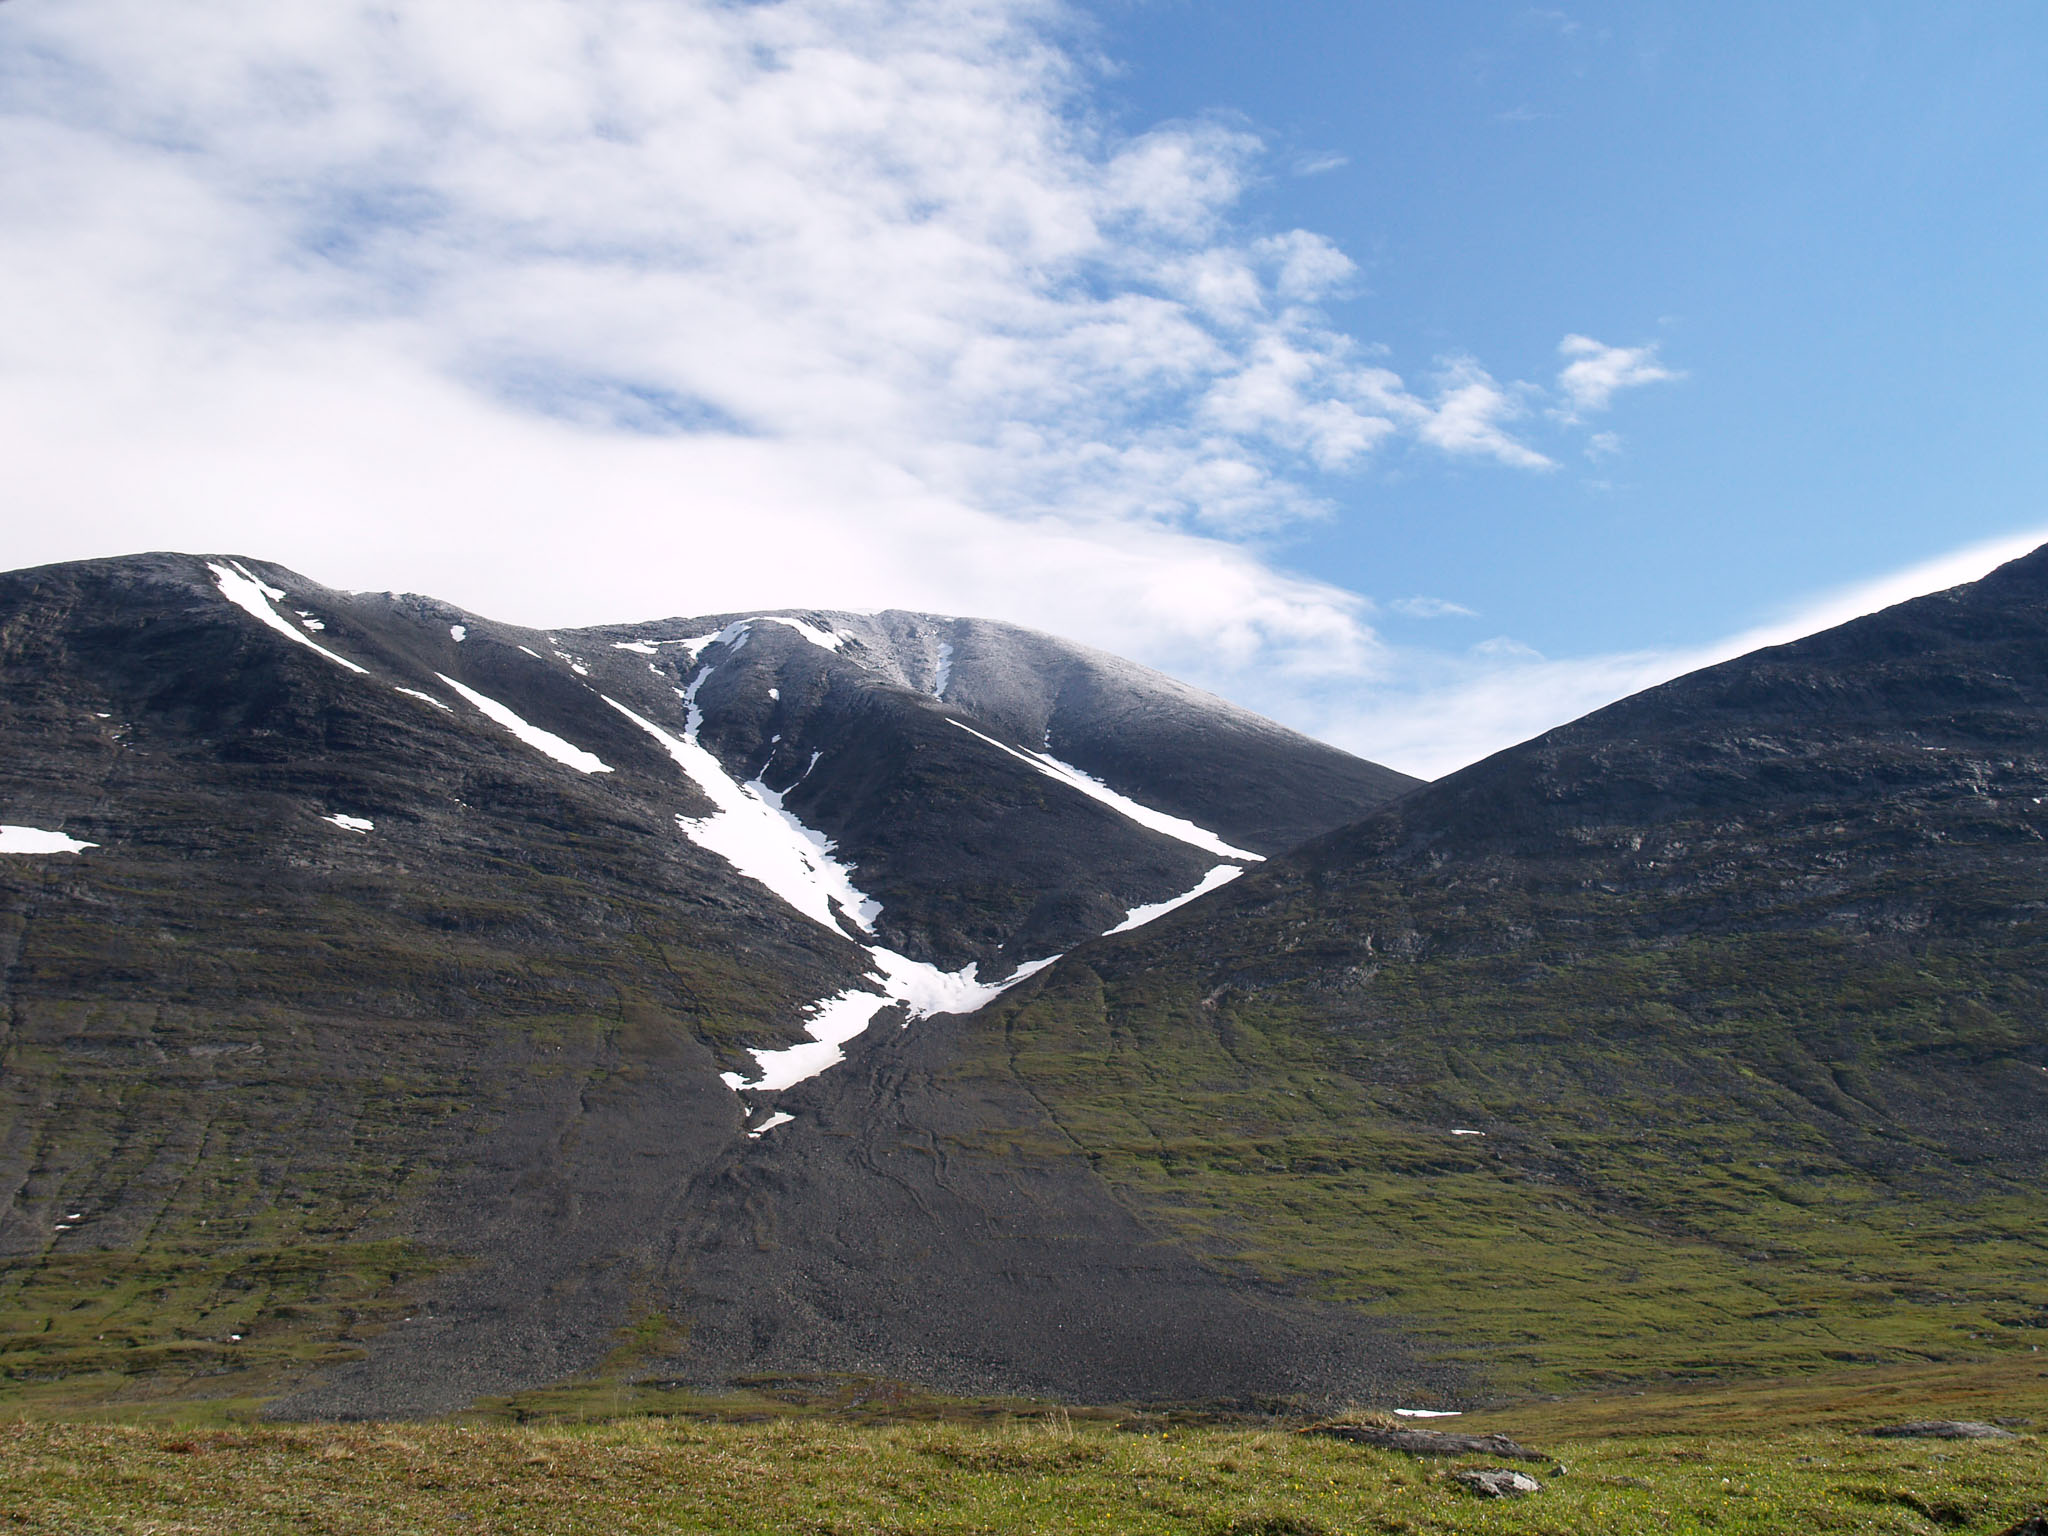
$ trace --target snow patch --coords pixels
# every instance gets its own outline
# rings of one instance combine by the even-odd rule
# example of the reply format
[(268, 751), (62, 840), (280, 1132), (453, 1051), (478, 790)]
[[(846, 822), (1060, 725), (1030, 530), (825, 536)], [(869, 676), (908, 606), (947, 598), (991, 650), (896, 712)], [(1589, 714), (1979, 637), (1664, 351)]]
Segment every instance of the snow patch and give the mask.
[(790, 1113), (778, 1111), (770, 1115), (747, 1133), (750, 1138), (757, 1139), (771, 1130), (793, 1121), (795, 1117)]
[(634, 653), (646, 657), (650, 657), (658, 654), (658, 649), (655, 643), (642, 640), (613, 643), (613, 648)]
[(772, 701), (779, 701), (779, 688), (772, 687), (767, 690), (767, 697)]
[(1239, 865), (1223, 864), (1210, 869), (1195, 887), (1177, 896), (1158, 902), (1132, 908), (1118, 925), (1104, 932), (1105, 937), (1134, 930), (1228, 883), (1245, 872)]
[(1411, 1409), (1393, 1409), (1395, 1416), (1407, 1418), (1430, 1418), (1463, 1416), (1460, 1411)]
[(841, 650), (845, 638), (829, 630), (800, 619), (783, 616), (765, 615), (743, 622), (748, 624), (764, 622), (778, 624), (794, 630), (811, 644), (835, 653)]
[(1453, 1136), (1476, 1137), (1483, 1137), (1487, 1133), (1474, 1129), (1454, 1129), (1449, 1132)]
[(444, 675), (436, 673), (443, 683), (525, 744), (551, 758), (583, 773), (608, 773), (614, 771), (599, 758), (555, 735), (527, 722), (508, 707), (479, 693)]
[(1030, 765), (1042, 773), (1114, 809), (1136, 824), (1221, 857), (1263, 863), (1263, 855), (1229, 845), (1215, 834), (1183, 818), (1173, 817), (1124, 796), (1089, 774), (1046, 753), (1021, 751), (980, 733), (956, 718), (949, 722), (987, 744)]
[(83, 849), (97, 847), (96, 843), (74, 839), (60, 832), (15, 825), (0, 825), (0, 854), (40, 855), (79, 852)]
[[(833, 840), (800, 821), (783, 803), (788, 790), (774, 791), (760, 776), (741, 784), (698, 739), (704, 718), (696, 695), (717, 668), (706, 668), (680, 693), (687, 710), (680, 737), (605, 695), (603, 701), (654, 739), (715, 808), (709, 817), (674, 817), (681, 832), (807, 917), (842, 937), (850, 937), (847, 925), (870, 936), (882, 907), (853, 883), (853, 867), (836, 859)], [(776, 1091), (816, 1075), (843, 1059), (842, 1046), (863, 1033), (885, 1008), (903, 1007), (907, 1022), (937, 1013), (972, 1012), (1059, 957), (1028, 962), (996, 984), (978, 981), (973, 963), (949, 973), (879, 945), (859, 941), (871, 968), (863, 983), (812, 1004), (803, 1022), (809, 1040), (784, 1049), (752, 1049), (757, 1075), (721, 1074), (733, 1090)], [(815, 752), (803, 772), (806, 778), (820, 759)]]
[(722, 639), (726, 631), (720, 631), (700, 636), (661, 643), (673, 643), (683, 648), (690, 662), (694, 665), (703, 650)]
[(928, 963), (913, 960), (879, 945), (865, 947), (884, 995), (856, 987), (814, 1003), (804, 1022), (810, 1040), (788, 1048), (750, 1048), (758, 1074), (752, 1081), (733, 1071), (720, 1076), (734, 1091), (779, 1091), (823, 1072), (844, 1059), (843, 1046), (864, 1033), (883, 1010), (901, 1006), (906, 1012), (904, 1026), (935, 1014), (975, 1012), (1013, 986), (1058, 961), (1057, 955), (1026, 963), (998, 983), (978, 982), (973, 963), (949, 974)]
[(451, 639), (459, 644), (467, 639), (467, 631), (466, 626), (459, 624), (452, 624), (449, 631)]
[(208, 561), (208, 567), (224, 597), (276, 632), (316, 652), (351, 672), (366, 675), (367, 669), (314, 642), (273, 610), (270, 601), (283, 599), (287, 594), (260, 581), (237, 562), (230, 561), (232, 568)]
[(832, 857), (832, 840), (807, 828), (782, 809), (779, 796), (757, 779), (746, 785), (736, 782), (696, 738), (703, 719), (696, 692), (715, 669), (707, 669), (694, 680), (684, 695), (687, 711), (684, 733), (679, 738), (606, 695), (603, 701), (653, 738), (715, 807), (711, 815), (697, 819), (677, 814), (676, 823), (695, 844), (715, 853), (810, 919), (845, 937), (838, 914), (868, 932), (881, 907), (852, 886), (850, 868)]
[(374, 829), (374, 823), (370, 819), (341, 814), (322, 816), (321, 820), (342, 829), (366, 834)]
[(430, 694), (420, 690), (400, 686), (394, 689), (401, 694), (427, 703), (440, 710), (452, 713), (452, 707)]
[(522, 644), (517, 648), (534, 659), (539, 660), (543, 660), (539, 653)]
[(323, 621), (313, 617), (301, 616), (301, 622), (304, 628), (313, 632), (323, 632), (326, 627)]
[(932, 692), (935, 698), (943, 698), (950, 684), (953, 664), (954, 648), (950, 643), (941, 641), (937, 647), (936, 674)]

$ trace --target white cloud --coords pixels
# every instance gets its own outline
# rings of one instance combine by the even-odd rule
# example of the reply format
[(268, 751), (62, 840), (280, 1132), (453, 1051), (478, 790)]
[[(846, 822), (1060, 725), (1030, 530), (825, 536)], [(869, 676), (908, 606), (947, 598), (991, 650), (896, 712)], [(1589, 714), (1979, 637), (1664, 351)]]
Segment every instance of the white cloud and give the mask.
[[(1394, 446), (1532, 472), (1554, 463), (1517, 431), (1552, 430), (1669, 371), (1654, 353), (1568, 337), (1555, 395), (1455, 356), (1418, 389), (1320, 309), (1356, 279), (1352, 261), (1321, 235), (1245, 228), (1238, 199), (1261, 170), (1259, 141), (1226, 122), (1183, 122), (1120, 138), (1096, 122), (1058, 0), (351, 0), (307, 7), (252, 0), (15, 0), (0, 7), (0, 94), (11, 150), (0, 162), (0, 452), (9, 468), (11, 564), (165, 547), (255, 553), (340, 585), (426, 590), (507, 619), (560, 624), (773, 605), (903, 606), (1013, 618), (1134, 655), (1402, 765), (1437, 771), (1672, 665), (1669, 656), (1556, 662), (1488, 652), (1443, 657), (1388, 646), (1360, 595), (1276, 568), (1252, 539), (1294, 520), (1327, 514), (1315, 477), (1357, 470)], [(1415, 597), (1394, 611), (1451, 615), (1459, 605)]]
[(1621, 390), (1684, 377), (1682, 373), (1665, 367), (1657, 360), (1657, 344), (1632, 348), (1608, 346), (1584, 335), (1571, 334), (1560, 343), (1559, 354), (1571, 359), (1559, 373), (1556, 381), (1567, 402), (1561, 414), (1564, 420), (1576, 421), (1582, 414), (1608, 410), (1614, 395)]
[[(906, 602), (1008, 615), (1171, 661), (1204, 633), (1289, 671), (1380, 654), (1356, 596), (1271, 569), (1244, 536), (1327, 511), (1308, 477), (1358, 468), (1395, 440), (1530, 470), (1551, 462), (1507, 431), (1534, 395), (1459, 359), (1425, 398), (1316, 308), (1352, 280), (1352, 263), (1320, 235), (1243, 229), (1236, 210), (1262, 146), (1227, 123), (1178, 123), (1121, 139), (1096, 126), (1056, 0), (449, 0), (281, 6), (258, 0), (18, 0), (0, 8), (0, 97), (12, 143), (0, 167), (0, 268), (11, 320), (0, 340), (0, 437), (16, 511), (10, 553), (23, 562), (152, 547), (242, 548), (338, 581), (436, 590), (503, 616), (549, 622), (767, 601)], [(1051, 591), (1028, 592), (1018, 576), (1057, 561)]]
[(1443, 371), (1434, 408), (1419, 418), (1418, 434), (1425, 441), (1451, 454), (1489, 457), (1514, 467), (1538, 469), (1554, 468), (1552, 460), (1522, 443), (1505, 431), (1502, 424), (1524, 415), (1526, 409), (1514, 392), (1498, 384), (1484, 369), (1470, 359), (1452, 359)]

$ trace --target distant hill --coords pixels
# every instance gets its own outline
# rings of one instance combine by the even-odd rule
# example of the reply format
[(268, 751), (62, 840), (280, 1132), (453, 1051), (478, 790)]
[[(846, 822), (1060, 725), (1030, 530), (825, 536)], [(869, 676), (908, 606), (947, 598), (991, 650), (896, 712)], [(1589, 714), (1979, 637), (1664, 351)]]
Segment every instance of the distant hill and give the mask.
[(960, 1032), (947, 1071), (957, 1093), (994, 1082), (1028, 1095), (1134, 1213), (1224, 1264), (1399, 1318), (1498, 1385), (1560, 1387), (1636, 1377), (2037, 1350), (2048, 1336), (2048, 549), (1964, 586), (1661, 685), (1425, 787), (1131, 937), (1089, 944)]

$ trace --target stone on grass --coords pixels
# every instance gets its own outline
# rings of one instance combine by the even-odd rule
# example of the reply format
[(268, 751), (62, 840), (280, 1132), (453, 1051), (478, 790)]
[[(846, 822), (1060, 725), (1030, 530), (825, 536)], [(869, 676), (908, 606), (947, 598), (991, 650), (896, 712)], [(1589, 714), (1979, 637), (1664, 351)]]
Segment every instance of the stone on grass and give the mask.
[(1997, 1534), (1999, 1536), (2048, 1536), (2048, 1507), (2021, 1520)]
[(1927, 1420), (1912, 1421), (1870, 1430), (1871, 1435), (1886, 1438), (1986, 1439), (2014, 1438), (2013, 1432), (1983, 1421)]
[(1493, 1498), (1520, 1497), (1540, 1491), (1542, 1486), (1537, 1480), (1521, 1472), (1503, 1468), (1462, 1469), (1453, 1474), (1457, 1481), (1482, 1497)]

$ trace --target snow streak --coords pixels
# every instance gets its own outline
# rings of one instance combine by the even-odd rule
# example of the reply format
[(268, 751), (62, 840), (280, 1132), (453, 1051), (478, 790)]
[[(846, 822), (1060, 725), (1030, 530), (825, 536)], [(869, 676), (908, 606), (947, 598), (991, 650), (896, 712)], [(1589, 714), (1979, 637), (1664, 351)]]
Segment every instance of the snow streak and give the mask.
[(507, 706), (485, 696), (442, 674), (436, 673), (441, 682), (524, 743), (556, 761), (584, 773), (608, 773), (614, 771), (598, 757), (526, 721)]
[(1123, 795), (1082, 770), (1043, 752), (1027, 752), (1007, 745), (977, 731), (956, 718), (948, 722), (989, 745), (1032, 766), (1040, 772), (1113, 809), (1140, 826), (1224, 858), (1262, 863), (1263, 855), (1227, 844), (1216, 834), (1189, 821), (1148, 807)]
[(972, 1012), (1058, 957), (1027, 963), (998, 983), (979, 982), (973, 962), (953, 973), (910, 958), (871, 940), (882, 906), (853, 884), (853, 868), (834, 857), (834, 843), (783, 807), (783, 796), (758, 777), (743, 783), (733, 778), (698, 738), (704, 717), (696, 696), (715, 667), (701, 669), (683, 694), (687, 718), (682, 736), (675, 735), (607, 696), (605, 702), (657, 741), (715, 808), (710, 816), (675, 818), (685, 835), (770, 891), (807, 918), (860, 945), (867, 955), (870, 971), (861, 984), (813, 1004), (804, 1022), (809, 1041), (785, 1049), (753, 1049), (758, 1075), (722, 1074), (734, 1090), (776, 1091), (812, 1077), (844, 1059), (842, 1047), (865, 1031), (885, 1008), (902, 1007), (907, 1022), (940, 1013)]
[(74, 839), (60, 832), (15, 825), (0, 825), (0, 853), (9, 854), (38, 855), (79, 852), (85, 849), (100, 846), (96, 843)]
[(1242, 866), (1221, 864), (1212, 868), (1195, 887), (1179, 895), (1160, 902), (1131, 908), (1121, 923), (1105, 932), (1105, 937), (1132, 931), (1228, 883), (1244, 873)]
[(232, 568), (208, 561), (208, 567), (224, 597), (279, 634), (316, 652), (349, 671), (366, 675), (367, 669), (318, 644), (275, 612), (270, 605), (271, 601), (282, 600), (287, 594), (258, 580), (239, 563), (230, 561)]

